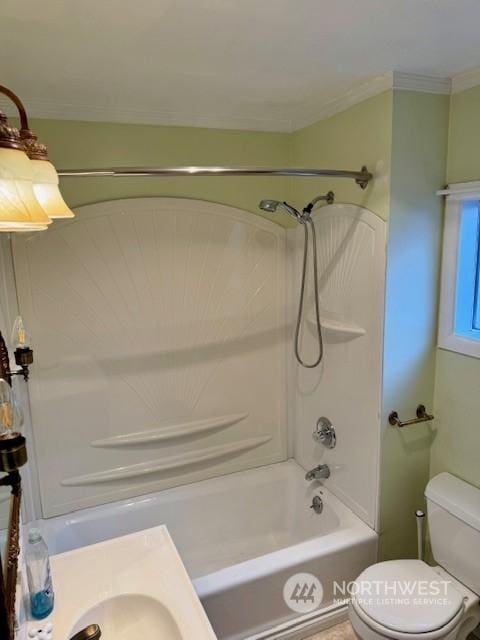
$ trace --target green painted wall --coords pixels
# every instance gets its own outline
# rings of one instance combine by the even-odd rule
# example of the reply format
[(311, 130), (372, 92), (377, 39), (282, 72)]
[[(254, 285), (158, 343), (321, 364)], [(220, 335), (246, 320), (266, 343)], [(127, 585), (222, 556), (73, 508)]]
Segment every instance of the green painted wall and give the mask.
[[(70, 121), (43, 120), (32, 120), (31, 125), (41, 141), (47, 144), (50, 157), (57, 168), (89, 168), (115, 166), (238, 165), (289, 166), (289, 134), (195, 128)], [(259, 214), (258, 203), (265, 196), (288, 200), (290, 183), (286, 177), (225, 177), (145, 178), (63, 178), (61, 188), (65, 199), (72, 207), (112, 199), (145, 196), (168, 196), (204, 199), (238, 207)], [(271, 218), (281, 223), (289, 222), (288, 216), (280, 214)]]
[(452, 95), (450, 112), (447, 169), (446, 180), (450, 183), (480, 180), (480, 86)]
[(396, 409), (400, 416), (414, 416), (416, 406), (421, 402), (431, 409), (433, 403), (437, 315), (443, 202), (434, 194), (444, 183), (447, 142), (449, 96), (401, 91), (394, 92), (389, 232), (387, 262), (382, 413), (383, 434), (382, 438), (380, 516), (380, 555), (382, 559), (416, 556), (416, 525), (413, 511), (424, 506), (423, 492), (429, 476), (430, 449), (434, 435), (427, 424), (403, 429), (391, 427), (388, 423), (389, 412)]
[(388, 91), (369, 99), (329, 118), (293, 133), (291, 141), (291, 159), (294, 166), (313, 166), (327, 168), (339, 168), (360, 169), (364, 163), (376, 178), (364, 192), (351, 180), (316, 180), (294, 179), (291, 188), (292, 198), (297, 206), (303, 206), (316, 195), (332, 189), (338, 202), (359, 204), (375, 212), (386, 220), (389, 214), (390, 170), (392, 123), (392, 111), (393, 91)]
[(435, 407), (437, 434), (432, 450), (431, 471), (432, 476), (442, 471), (448, 471), (480, 488), (480, 359), (439, 349), (437, 359), (435, 390)]
[[(480, 488), (480, 359), (439, 349), (437, 357), (435, 388), (435, 407), (437, 432), (431, 454), (431, 475), (447, 470)], [(447, 183), (480, 180), (480, 86), (453, 95), (451, 99), (447, 171)]]

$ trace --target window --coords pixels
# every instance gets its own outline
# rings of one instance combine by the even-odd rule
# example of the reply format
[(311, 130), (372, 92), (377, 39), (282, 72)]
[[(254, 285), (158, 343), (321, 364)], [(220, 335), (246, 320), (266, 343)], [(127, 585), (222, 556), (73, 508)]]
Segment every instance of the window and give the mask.
[(447, 198), (443, 251), (441, 298), (440, 305), (439, 342), (440, 347), (480, 358), (480, 183), (469, 183), (460, 185), (454, 185), (449, 189)]

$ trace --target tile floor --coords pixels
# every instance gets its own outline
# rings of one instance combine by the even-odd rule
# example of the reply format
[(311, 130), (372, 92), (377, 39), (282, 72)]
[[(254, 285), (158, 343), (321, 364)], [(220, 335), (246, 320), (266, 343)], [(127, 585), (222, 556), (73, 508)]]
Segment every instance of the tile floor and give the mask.
[(356, 637), (349, 621), (344, 622), (336, 625), (318, 633), (316, 635), (303, 639), (306, 640), (356, 640)]

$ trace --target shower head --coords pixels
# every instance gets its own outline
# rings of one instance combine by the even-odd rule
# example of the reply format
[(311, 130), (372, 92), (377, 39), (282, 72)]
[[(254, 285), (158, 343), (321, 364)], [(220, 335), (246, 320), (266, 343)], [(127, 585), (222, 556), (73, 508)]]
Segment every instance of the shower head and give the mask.
[(264, 211), (272, 213), (276, 212), (277, 208), (281, 203), (278, 201), (267, 199), (263, 199), (259, 204), (259, 208)]
[(293, 207), (287, 203), (269, 199), (263, 199), (259, 204), (259, 208), (264, 211), (270, 213), (275, 213), (278, 207), (282, 208), (288, 214), (299, 222), (304, 223), (305, 221), (304, 216), (298, 211)]

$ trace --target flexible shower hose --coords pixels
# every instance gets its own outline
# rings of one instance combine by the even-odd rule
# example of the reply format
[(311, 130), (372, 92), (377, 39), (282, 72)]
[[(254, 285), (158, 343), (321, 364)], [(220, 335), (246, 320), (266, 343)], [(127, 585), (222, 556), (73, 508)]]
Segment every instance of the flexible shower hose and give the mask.
[[(318, 366), (323, 358), (323, 343), (320, 310), (318, 284), (318, 274), (316, 236), (315, 226), (310, 216), (301, 220), (304, 228), (304, 242), (303, 263), (299, 303), (295, 333), (295, 355), (299, 364), (305, 368), (314, 368)], [(316, 325), (316, 330), (318, 341), (318, 356), (313, 362), (309, 363), (304, 360), (300, 353), (300, 335), (302, 323), (302, 318), (304, 314), (304, 303), (309, 240), (309, 226), (311, 232), (313, 257), (312, 264), (313, 268), (314, 290)]]

